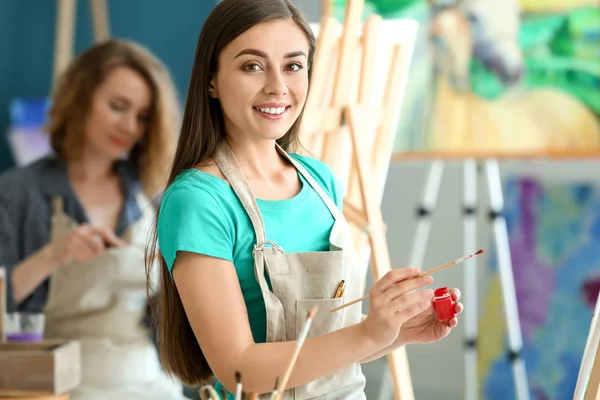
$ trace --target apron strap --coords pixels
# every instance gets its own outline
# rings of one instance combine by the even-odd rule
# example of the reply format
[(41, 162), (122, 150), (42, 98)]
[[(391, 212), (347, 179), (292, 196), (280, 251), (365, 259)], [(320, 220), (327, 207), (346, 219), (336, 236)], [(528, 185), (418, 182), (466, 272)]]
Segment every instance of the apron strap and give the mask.
[(294, 159), (284, 150), (277, 144), (276, 145), (277, 149), (283, 157), (287, 159), (301, 174), (309, 184), (316, 192), (325, 204), (336, 221), (342, 213), (331, 198), (314, 179), (302, 165)]
[(53, 214), (54, 216), (61, 215), (64, 213), (64, 202), (62, 197), (60, 196), (53, 196), (52, 199), (52, 206)]
[[(262, 244), (266, 243), (266, 234), (264, 224), (257, 202), (250, 189), (249, 185), (237, 160), (224, 139), (218, 146), (216, 151), (213, 157), (217, 165), (229, 182), (232, 188), (240, 200), (250, 219), (254, 228), (258, 244)], [(276, 148), (281, 155), (292, 164), (308, 183), (316, 192), (325, 204), (336, 221), (343, 214), (331, 198), (314, 179), (302, 165), (295, 160), (276, 143)]]
[(232, 188), (241, 202), (252, 223), (256, 235), (257, 243), (261, 244), (266, 241), (266, 234), (263, 220), (257, 203), (252, 193), (246, 178), (233, 153), (224, 139), (218, 146), (213, 156), (217, 165), (229, 182)]
[(70, 229), (76, 226), (74, 222), (67, 214), (64, 209), (65, 202), (63, 197), (56, 195), (51, 198), (52, 209), (51, 222), (51, 228), (50, 235), (51, 239), (61, 236), (67, 232)]

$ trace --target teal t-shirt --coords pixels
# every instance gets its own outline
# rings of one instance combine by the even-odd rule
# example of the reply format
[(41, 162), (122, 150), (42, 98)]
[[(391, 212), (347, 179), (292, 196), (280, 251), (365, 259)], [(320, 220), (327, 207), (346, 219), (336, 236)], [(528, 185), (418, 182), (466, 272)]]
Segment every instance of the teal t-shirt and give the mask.
[[(222, 179), (195, 169), (190, 169), (181, 172), (174, 182), (163, 194), (158, 221), (158, 234), (159, 246), (168, 266), (171, 271), (177, 251), (194, 252), (231, 261), (235, 267), (249, 316), (249, 323), (256, 343), (266, 342), (266, 312), (260, 287), (255, 278), (252, 251), (257, 240), (250, 220), (232, 188)], [(334, 223), (333, 217), (323, 201), (303, 177), (299, 174), (302, 184), (302, 190), (293, 198), (279, 201), (256, 200), (264, 221), (267, 239), (275, 242), (288, 253), (295, 252), (325, 251), (329, 249), (329, 235)], [(298, 161), (341, 209), (343, 201), (343, 189), (326, 164), (316, 159), (296, 154), (289, 154)]]

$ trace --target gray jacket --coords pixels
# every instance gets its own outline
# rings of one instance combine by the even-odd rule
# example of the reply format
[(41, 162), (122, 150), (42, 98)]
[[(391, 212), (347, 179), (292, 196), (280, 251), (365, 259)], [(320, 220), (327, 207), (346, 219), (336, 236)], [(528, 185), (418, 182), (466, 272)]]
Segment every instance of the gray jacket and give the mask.
[[(45, 304), (48, 290), (48, 280), (41, 285), (27, 298), (19, 304), (15, 304), (10, 284), (12, 271), (17, 264), (40, 249), (50, 241), (51, 197), (58, 195), (64, 197), (65, 212), (78, 223), (86, 223), (88, 219), (70, 184), (65, 166), (51, 155), (27, 166), (10, 170), (0, 175), (0, 265), (7, 269), (8, 312), (17, 311), (41, 312)], [(137, 191), (141, 189), (136, 168), (128, 161), (118, 161), (115, 166), (123, 184), (125, 196), (124, 206), (119, 219), (116, 233), (120, 235), (124, 230), (142, 215), (135, 198)]]

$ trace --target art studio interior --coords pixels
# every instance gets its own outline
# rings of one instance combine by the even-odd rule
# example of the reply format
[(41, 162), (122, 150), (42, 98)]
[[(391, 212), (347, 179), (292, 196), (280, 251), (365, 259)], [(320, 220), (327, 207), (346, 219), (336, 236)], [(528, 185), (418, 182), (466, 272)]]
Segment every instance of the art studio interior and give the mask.
[(0, 400), (171, 400), (202, 399), (437, 400), (600, 400), (600, 6), (596, 0), (39, 0), (1, 0), (0, 5)]

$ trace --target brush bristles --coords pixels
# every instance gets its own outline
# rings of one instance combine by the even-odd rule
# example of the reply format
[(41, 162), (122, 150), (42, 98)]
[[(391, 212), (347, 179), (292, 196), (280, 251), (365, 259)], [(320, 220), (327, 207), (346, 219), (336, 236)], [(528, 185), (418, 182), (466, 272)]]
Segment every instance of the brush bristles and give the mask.
[(479, 250), (474, 254), (477, 255), (482, 254), (484, 251), (485, 250), (481, 249)]
[(315, 306), (308, 314), (307, 319), (313, 319), (315, 316), (318, 310), (318, 307)]
[(241, 372), (237, 371), (235, 373), (236, 384), (237, 383), (239, 384), (241, 381)]

